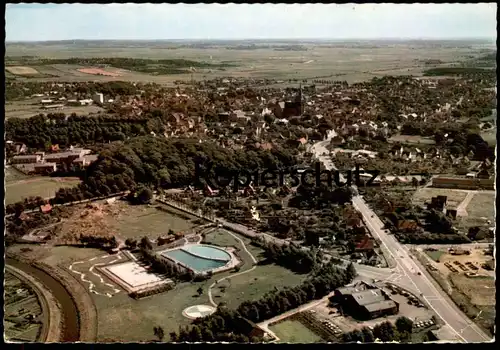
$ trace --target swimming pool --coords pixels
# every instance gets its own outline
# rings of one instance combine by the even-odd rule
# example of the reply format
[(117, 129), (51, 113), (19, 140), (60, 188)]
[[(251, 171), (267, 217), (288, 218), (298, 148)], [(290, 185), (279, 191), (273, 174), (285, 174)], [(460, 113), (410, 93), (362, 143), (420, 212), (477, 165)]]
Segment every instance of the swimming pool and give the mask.
[(166, 257), (178, 262), (187, 267), (197, 272), (204, 272), (225, 266), (231, 259), (231, 255), (223, 250), (212, 246), (204, 245), (188, 245), (183, 247), (163, 252), (160, 254)]

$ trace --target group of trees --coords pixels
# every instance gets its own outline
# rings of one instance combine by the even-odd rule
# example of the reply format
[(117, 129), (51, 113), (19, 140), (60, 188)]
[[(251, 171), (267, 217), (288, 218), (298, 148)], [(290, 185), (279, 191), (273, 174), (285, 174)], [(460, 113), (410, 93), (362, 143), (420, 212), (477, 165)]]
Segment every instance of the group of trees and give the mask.
[(100, 236), (84, 235), (79, 237), (79, 242), (87, 247), (96, 248), (101, 248), (99, 249), (105, 248), (110, 249), (118, 247), (118, 243), (115, 236)]
[(329, 264), (324, 266), (316, 273), (311, 276), (302, 284), (293, 288), (287, 288), (267, 293), (261, 300), (243, 302), (235, 311), (221, 305), (214, 314), (193, 321), (193, 325), (187, 328), (181, 327), (179, 331), (170, 333), (171, 341), (177, 342), (188, 341), (233, 341), (240, 342), (257, 341), (257, 339), (248, 339), (248, 334), (244, 334), (239, 326), (239, 319), (243, 317), (255, 323), (268, 319), (288, 311), (312, 300), (319, 299), (335, 289), (350, 283), (356, 274), (352, 265), (346, 270), (342, 270), (333, 264)]
[(373, 329), (373, 331), (366, 327), (342, 334), (344, 342), (355, 342), (370, 343), (378, 339), (384, 342), (396, 341), (403, 342), (410, 342), (413, 328), (413, 321), (403, 315), (396, 320), (395, 325), (388, 321), (376, 325)]
[[(125, 191), (132, 191), (131, 199), (138, 202), (146, 202), (152, 197), (151, 189), (184, 187), (195, 183), (195, 162), (209, 160), (214, 163), (214, 169), (218, 167), (229, 170), (288, 167), (296, 164), (292, 155), (283, 149), (277, 148), (270, 151), (255, 149), (232, 150), (223, 148), (214, 143), (200, 143), (194, 139), (163, 139), (147, 136), (133, 138), (124, 143), (111, 143), (103, 148), (97, 160), (88, 167), (81, 175), (82, 183), (75, 188), (62, 188), (56, 192), (55, 197), (50, 200), (51, 204), (58, 204), (104, 196)], [(20, 208), (19, 204), (9, 206), (9, 212), (14, 214), (16, 205)], [(30, 206), (36, 207), (39, 201), (33, 201)]]
[(51, 145), (59, 145), (60, 149), (76, 144), (84, 145), (86, 146), (106, 143), (114, 141), (123, 141), (130, 137), (146, 135), (152, 132), (159, 134), (163, 132), (163, 128), (162, 123), (153, 119), (147, 120), (117, 118), (114, 116), (103, 115), (91, 116), (79, 116), (75, 115), (67, 116), (63, 113), (50, 113), (46, 116), (42, 115), (38, 115), (28, 119), (10, 118), (5, 122), (6, 139), (23, 143), (30, 148), (40, 150), (45, 150), (49, 149)]
[(297, 189), (296, 194), (289, 202), (289, 206), (301, 209), (327, 209), (334, 205), (343, 205), (351, 202), (353, 194), (352, 190), (349, 186), (339, 187), (333, 186), (333, 188), (329, 188), (326, 186), (322, 185), (318, 187), (316, 185), (308, 187), (301, 185)]
[(269, 260), (277, 264), (285, 267), (295, 272), (304, 273), (309, 273), (319, 264), (321, 264), (321, 255), (319, 251), (317, 252), (311, 249), (306, 250), (294, 244), (281, 245), (270, 242), (264, 245), (263, 247), (265, 251), (265, 257)]

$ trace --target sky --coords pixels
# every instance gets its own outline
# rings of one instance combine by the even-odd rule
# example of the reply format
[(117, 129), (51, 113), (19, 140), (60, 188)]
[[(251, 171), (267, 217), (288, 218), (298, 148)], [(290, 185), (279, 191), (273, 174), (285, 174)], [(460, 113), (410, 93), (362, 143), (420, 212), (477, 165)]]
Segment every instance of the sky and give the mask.
[(6, 4), (6, 41), (48, 41), (81, 39), (94, 40), (222, 39), (375, 39), (380, 38), (425, 39), (481, 38), (496, 39), (496, 3), (475, 4), (330, 4), (264, 4), (258, 5), (238, 4)]

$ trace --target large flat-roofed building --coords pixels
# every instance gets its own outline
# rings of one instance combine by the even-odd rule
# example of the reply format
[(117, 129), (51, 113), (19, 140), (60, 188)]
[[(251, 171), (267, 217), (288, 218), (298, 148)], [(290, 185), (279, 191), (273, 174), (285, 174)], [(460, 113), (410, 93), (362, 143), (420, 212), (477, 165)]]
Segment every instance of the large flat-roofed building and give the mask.
[(40, 162), (42, 158), (41, 155), (17, 155), (19, 156), (14, 156), (11, 160), (12, 164), (25, 164), (36, 163)]
[(494, 178), (486, 179), (474, 178), (456, 177), (434, 177), (432, 180), (432, 187), (443, 188), (470, 189), (469, 190), (481, 189), (494, 190)]
[(80, 154), (71, 151), (67, 152), (62, 152), (50, 154), (45, 155), (45, 161), (49, 162), (60, 163), (67, 161), (72, 161), (75, 159), (80, 158)]

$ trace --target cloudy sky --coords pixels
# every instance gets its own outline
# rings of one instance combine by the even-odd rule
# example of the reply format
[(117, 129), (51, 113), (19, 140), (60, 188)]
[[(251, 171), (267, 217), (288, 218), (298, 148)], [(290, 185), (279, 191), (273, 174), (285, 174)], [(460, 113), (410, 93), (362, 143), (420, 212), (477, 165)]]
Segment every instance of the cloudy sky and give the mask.
[(36, 41), (86, 39), (118, 39), (141, 40), (170, 39), (195, 39), (322, 38), (326, 39), (399, 38), (496, 38), (496, 3), (484, 4), (414, 4), (406, 5), (384, 4), (361, 4), (330, 5), (322, 4), (292, 5), (264, 4), (260, 5), (176, 4), (8, 4), (6, 11), (6, 41)]

